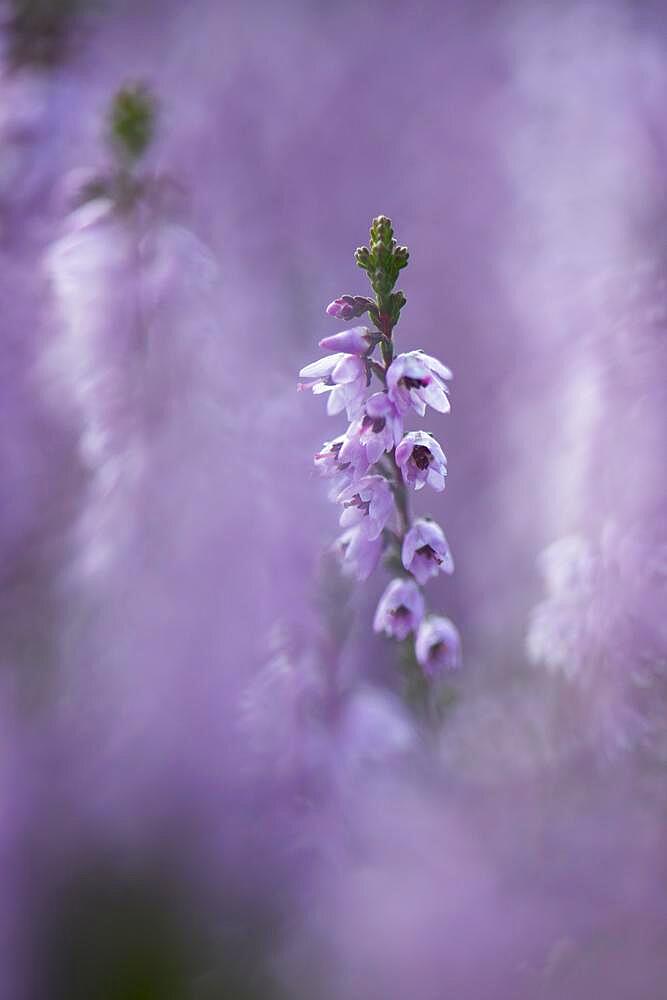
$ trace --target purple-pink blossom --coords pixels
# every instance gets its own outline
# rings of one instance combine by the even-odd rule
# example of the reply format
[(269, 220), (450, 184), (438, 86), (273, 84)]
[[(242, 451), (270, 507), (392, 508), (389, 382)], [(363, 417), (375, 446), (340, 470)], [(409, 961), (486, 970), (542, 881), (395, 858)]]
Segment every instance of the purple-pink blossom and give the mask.
[(378, 335), (374, 335), (365, 327), (354, 327), (326, 337), (319, 341), (319, 347), (328, 350), (362, 356), (367, 354), (378, 340)]
[(419, 491), (427, 483), (437, 492), (444, 490), (447, 471), (446, 457), (440, 445), (432, 434), (422, 431), (414, 431), (406, 434), (396, 449), (395, 455), (397, 464), (401, 469), (404, 481)]
[(340, 452), (341, 461), (351, 463), (361, 475), (369, 468), (379, 460), (383, 453), (391, 451), (400, 440), (403, 430), (403, 422), (400, 414), (385, 392), (378, 392), (368, 398), (360, 415), (354, 423), (350, 426)]
[(396, 638), (401, 641), (418, 628), (424, 614), (424, 599), (414, 580), (408, 579), (394, 578), (388, 585), (379, 601), (374, 620), (374, 630)]
[(391, 489), (386, 479), (378, 474), (363, 477), (348, 486), (336, 498), (344, 507), (339, 524), (345, 528), (360, 525), (370, 540), (379, 537), (394, 510), (394, 501)]
[(352, 478), (354, 471), (349, 462), (342, 462), (340, 456), (341, 449), (347, 437), (343, 434), (334, 439), (324, 442), (321, 449), (314, 457), (315, 466), (323, 477), (328, 478), (336, 477), (339, 489), (344, 487)]
[(421, 622), (417, 634), (415, 644), (415, 651), (418, 662), (427, 676), (432, 677), (459, 668), (461, 664), (461, 643), (458, 631), (450, 619), (440, 616), (430, 616)]
[(366, 364), (360, 357), (341, 352), (317, 360), (301, 369), (298, 376), (309, 380), (298, 384), (300, 389), (311, 388), (314, 394), (329, 393), (327, 411), (329, 415), (336, 415), (345, 409), (350, 420), (357, 415), (362, 404), (368, 382)]
[(326, 308), (326, 312), (329, 316), (346, 321), (361, 316), (369, 310), (375, 308), (375, 304), (372, 299), (363, 296), (343, 295), (330, 303)]
[(449, 412), (450, 406), (446, 381), (452, 378), (452, 372), (438, 360), (420, 350), (399, 354), (392, 362), (387, 372), (387, 389), (390, 397), (402, 414), (410, 409), (415, 410), (420, 416), (424, 416), (427, 404), (443, 414)]
[(337, 539), (336, 548), (342, 558), (343, 570), (361, 581), (366, 580), (372, 573), (378, 564), (383, 548), (383, 543), (381, 534), (374, 538), (369, 538), (363, 527), (359, 525), (348, 529)]
[(419, 584), (423, 585), (432, 577), (437, 576), (438, 572), (453, 573), (454, 565), (450, 549), (441, 527), (433, 519), (421, 518), (416, 520), (405, 536), (402, 547), (402, 560), (404, 568), (413, 574)]

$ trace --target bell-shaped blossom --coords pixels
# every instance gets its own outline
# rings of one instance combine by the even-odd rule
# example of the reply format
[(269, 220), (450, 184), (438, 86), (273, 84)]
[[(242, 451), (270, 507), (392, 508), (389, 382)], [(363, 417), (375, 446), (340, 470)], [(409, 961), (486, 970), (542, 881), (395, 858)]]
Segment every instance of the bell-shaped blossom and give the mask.
[(414, 409), (420, 416), (424, 416), (427, 404), (443, 414), (449, 412), (450, 406), (446, 381), (452, 377), (451, 371), (439, 361), (420, 350), (400, 354), (393, 360), (387, 372), (387, 389), (391, 399), (402, 413)]
[(372, 540), (379, 537), (394, 510), (394, 501), (392, 491), (386, 479), (378, 474), (363, 477), (348, 486), (336, 498), (344, 507), (339, 524), (345, 528), (360, 526), (368, 538)]
[(360, 357), (341, 352), (320, 359), (300, 369), (299, 375), (309, 381), (299, 384), (299, 389), (310, 388), (314, 394), (329, 393), (327, 411), (329, 415), (335, 415), (345, 409), (349, 419), (354, 419), (361, 407), (368, 382), (366, 362)]
[(458, 631), (450, 619), (440, 616), (430, 616), (422, 621), (417, 632), (415, 647), (416, 658), (426, 675), (432, 677), (457, 669), (461, 666), (461, 643)]
[(365, 327), (355, 327), (323, 338), (319, 343), (320, 347), (326, 350), (361, 356), (366, 355), (378, 341), (378, 336), (373, 334)]
[(383, 453), (391, 451), (400, 440), (403, 432), (403, 422), (400, 414), (385, 392), (378, 392), (369, 397), (361, 414), (348, 430), (345, 441), (340, 452), (341, 461), (350, 463), (360, 475), (365, 473), (369, 467), (377, 462)]
[(450, 549), (441, 527), (431, 519), (421, 518), (416, 520), (405, 536), (402, 547), (402, 560), (404, 568), (413, 574), (421, 586), (440, 572), (453, 573), (454, 565)]
[(381, 534), (374, 538), (369, 538), (361, 526), (347, 529), (337, 541), (336, 548), (342, 559), (342, 565), (344, 572), (354, 576), (360, 581), (365, 581), (375, 569), (379, 561), (383, 548), (383, 542)]
[(396, 449), (395, 455), (397, 464), (401, 469), (404, 481), (419, 491), (427, 483), (437, 492), (444, 490), (447, 471), (446, 457), (439, 444), (432, 434), (422, 431), (414, 431), (406, 434)]
[(374, 631), (382, 632), (399, 640), (405, 639), (409, 634), (417, 629), (424, 615), (424, 599), (414, 580), (408, 579), (394, 578), (387, 587), (379, 601), (374, 620)]

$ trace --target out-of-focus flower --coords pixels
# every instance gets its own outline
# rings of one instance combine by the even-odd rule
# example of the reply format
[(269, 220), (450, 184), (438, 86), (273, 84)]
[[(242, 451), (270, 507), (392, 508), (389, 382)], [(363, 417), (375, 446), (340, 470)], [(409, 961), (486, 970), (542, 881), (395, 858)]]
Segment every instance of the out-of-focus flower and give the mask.
[(400, 414), (385, 392), (378, 392), (369, 397), (364, 406), (363, 412), (348, 430), (340, 455), (341, 461), (351, 463), (359, 474), (363, 474), (372, 465), (376, 463), (384, 452), (390, 452), (400, 440), (403, 430), (403, 423)]
[(326, 309), (326, 313), (330, 316), (345, 321), (364, 315), (370, 309), (376, 309), (376, 304), (372, 299), (362, 296), (343, 295), (338, 298), (329, 304)]
[(309, 380), (298, 385), (300, 389), (309, 388), (316, 394), (329, 393), (327, 411), (329, 415), (335, 415), (346, 409), (349, 419), (354, 419), (360, 410), (367, 385), (366, 364), (360, 357), (341, 352), (320, 359), (300, 369), (299, 376)]
[(365, 327), (355, 327), (323, 338), (319, 343), (320, 347), (327, 350), (362, 356), (367, 354), (378, 341), (378, 334), (374, 335)]
[(421, 586), (430, 578), (436, 576), (439, 572), (452, 573), (454, 569), (454, 564), (450, 549), (443, 531), (437, 523), (431, 519), (421, 518), (416, 520), (405, 536), (402, 547), (402, 560), (404, 568), (413, 574)]
[(387, 372), (387, 387), (390, 398), (402, 413), (413, 408), (420, 416), (424, 416), (427, 404), (442, 413), (449, 413), (450, 407), (445, 380), (451, 379), (452, 375), (451, 371), (439, 361), (419, 350), (400, 354), (392, 362)]
[(405, 639), (409, 634), (417, 629), (424, 615), (424, 599), (419, 589), (413, 580), (397, 578), (390, 582), (379, 601), (374, 620), (374, 631), (382, 632), (399, 640)]
[(430, 677), (436, 676), (445, 672), (458, 669), (461, 664), (461, 643), (458, 631), (450, 619), (440, 616), (430, 616), (421, 622), (416, 636), (415, 651), (417, 659), (425, 674)]
[(360, 525), (349, 529), (343, 533), (337, 541), (336, 547), (342, 558), (343, 570), (361, 581), (365, 581), (372, 573), (378, 564), (383, 548), (383, 543), (381, 534), (374, 538), (370, 538)]
[(419, 491), (427, 483), (437, 492), (444, 490), (447, 471), (446, 457), (439, 444), (432, 434), (422, 431), (414, 431), (405, 435), (396, 449), (396, 462), (401, 469), (404, 481)]
[(372, 540), (380, 536), (394, 509), (394, 502), (391, 489), (386, 479), (378, 475), (363, 477), (345, 488), (336, 499), (345, 507), (340, 518), (341, 527), (361, 526), (367, 537)]
[(579, 673), (591, 645), (590, 634), (596, 623), (596, 615), (589, 610), (595, 606), (595, 575), (598, 570), (592, 545), (584, 537), (572, 535), (559, 539), (541, 553), (539, 565), (544, 578), (547, 592), (546, 598), (533, 610), (527, 638), (527, 649), (531, 661), (572, 678)]

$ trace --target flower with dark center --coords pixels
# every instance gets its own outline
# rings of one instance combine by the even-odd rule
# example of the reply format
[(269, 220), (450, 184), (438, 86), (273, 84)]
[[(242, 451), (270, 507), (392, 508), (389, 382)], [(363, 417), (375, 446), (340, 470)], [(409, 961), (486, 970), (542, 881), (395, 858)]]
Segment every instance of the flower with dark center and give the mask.
[(381, 598), (377, 608), (374, 620), (374, 630), (401, 640), (405, 639), (410, 633), (416, 630), (423, 617), (424, 611), (424, 599), (414, 580), (396, 578), (390, 582)]
[(422, 586), (430, 578), (436, 576), (439, 572), (452, 573), (454, 568), (452, 556), (445, 536), (441, 528), (434, 520), (422, 518), (416, 520), (404, 537), (401, 555), (404, 568), (411, 573)]
[(431, 434), (421, 431), (414, 431), (405, 435), (396, 449), (395, 455), (397, 464), (401, 470), (405, 482), (419, 491), (427, 482), (435, 490), (439, 492), (444, 489), (447, 469), (445, 456), (439, 444)]
[(336, 544), (336, 548), (342, 561), (342, 570), (362, 581), (366, 580), (377, 566), (383, 547), (382, 535), (378, 535), (374, 540), (369, 538), (360, 525), (347, 530), (341, 535)]
[(402, 419), (395, 406), (389, 398), (386, 392), (379, 392), (370, 396), (366, 401), (363, 412), (349, 428), (340, 455), (341, 461), (350, 462), (359, 475), (363, 474), (380, 459), (383, 453), (391, 451), (400, 440), (403, 428)]
[(426, 406), (429, 405), (440, 412), (447, 413), (450, 408), (446, 381), (452, 378), (450, 370), (439, 361), (420, 350), (396, 355), (387, 372), (387, 390), (390, 398), (402, 414), (412, 408), (421, 416), (425, 415)]
[(461, 664), (461, 643), (458, 631), (450, 619), (440, 616), (430, 616), (422, 621), (418, 630), (415, 645), (415, 651), (417, 659), (425, 674), (430, 677), (434, 677), (446, 672), (458, 669)]
[(360, 357), (346, 353), (338, 353), (320, 359), (302, 368), (299, 373), (300, 377), (308, 379), (297, 387), (302, 390), (310, 387), (314, 394), (329, 393), (327, 408), (328, 415), (334, 415), (345, 409), (349, 419), (354, 419), (361, 408), (367, 385), (367, 377), (366, 362)]
[(357, 526), (372, 540), (379, 537), (394, 509), (393, 493), (386, 479), (380, 475), (363, 476), (344, 489), (337, 498), (344, 508), (340, 518), (340, 526), (346, 528)]

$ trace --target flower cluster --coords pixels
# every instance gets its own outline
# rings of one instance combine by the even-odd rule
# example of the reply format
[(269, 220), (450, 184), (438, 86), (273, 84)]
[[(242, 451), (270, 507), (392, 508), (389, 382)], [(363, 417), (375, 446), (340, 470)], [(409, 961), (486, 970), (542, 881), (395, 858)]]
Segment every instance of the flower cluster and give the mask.
[(426, 613), (422, 586), (439, 572), (453, 573), (453, 559), (442, 528), (431, 518), (410, 518), (408, 489), (420, 490), (427, 485), (437, 492), (444, 490), (448, 464), (442, 448), (431, 432), (406, 430), (405, 422), (412, 412), (423, 418), (429, 406), (442, 414), (450, 411), (448, 384), (452, 372), (437, 359), (418, 349), (395, 355), (393, 333), (406, 300), (402, 291), (393, 291), (400, 272), (408, 263), (408, 249), (397, 245), (390, 220), (381, 215), (372, 222), (369, 245), (356, 250), (357, 265), (367, 272), (375, 297), (341, 295), (326, 308), (327, 315), (346, 321), (367, 315), (373, 327), (356, 326), (322, 339), (319, 344), (329, 354), (301, 369), (299, 388), (327, 395), (327, 411), (331, 416), (345, 411), (350, 425), (344, 433), (324, 444), (314, 459), (320, 473), (332, 481), (331, 498), (341, 506), (340, 524), (345, 530), (336, 543), (345, 570), (363, 581), (371, 575), (383, 554), (402, 568), (402, 574), (391, 581), (379, 601), (373, 628), (401, 641), (415, 634), (415, 657), (428, 678), (460, 666), (460, 638), (451, 620)]

